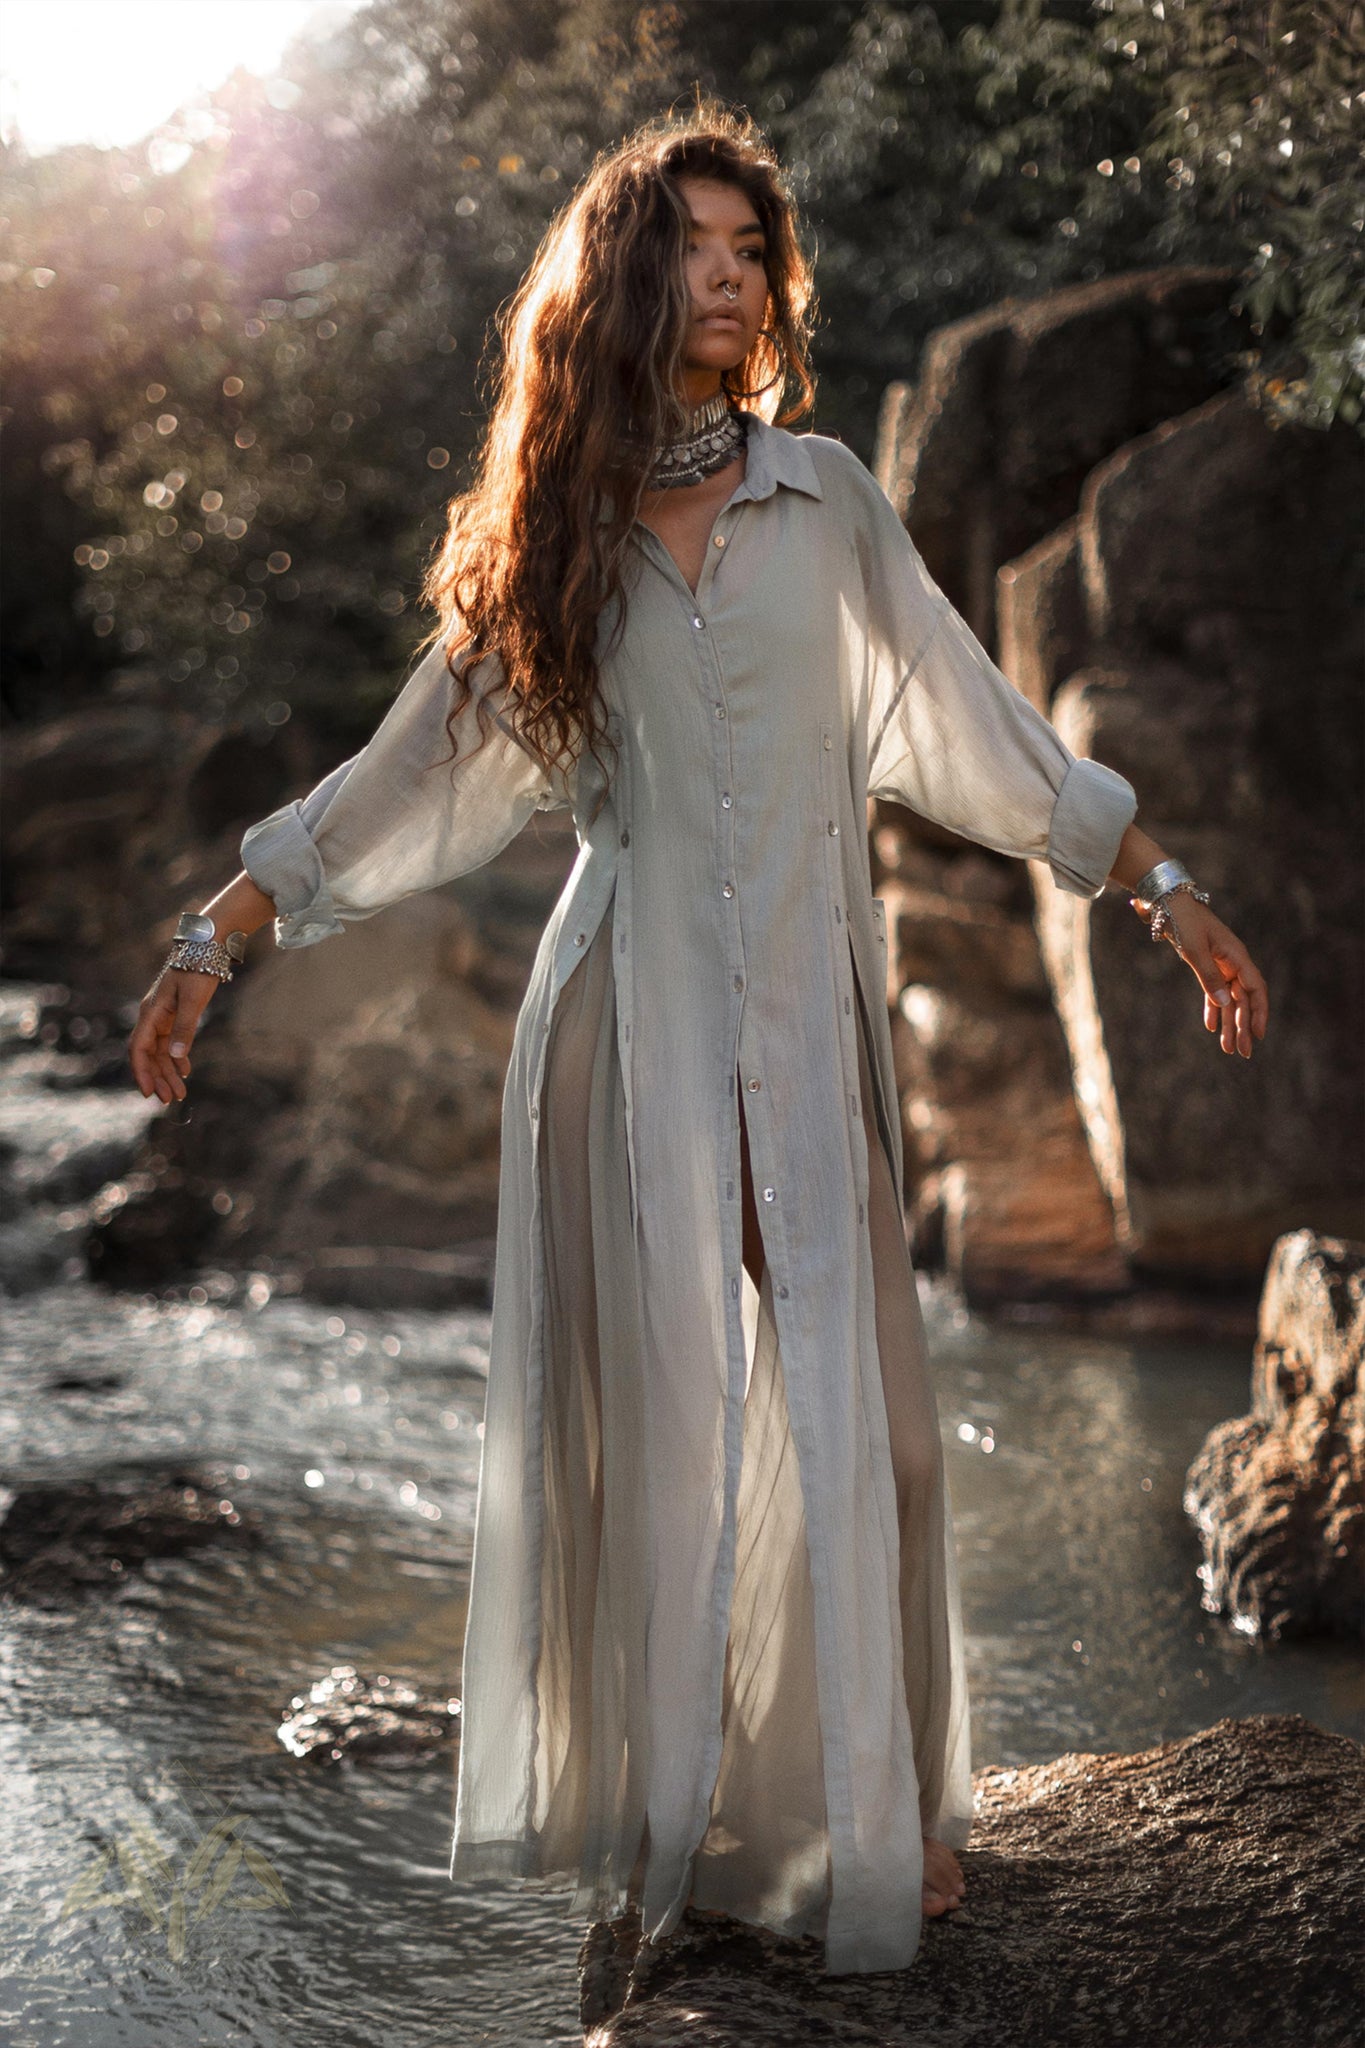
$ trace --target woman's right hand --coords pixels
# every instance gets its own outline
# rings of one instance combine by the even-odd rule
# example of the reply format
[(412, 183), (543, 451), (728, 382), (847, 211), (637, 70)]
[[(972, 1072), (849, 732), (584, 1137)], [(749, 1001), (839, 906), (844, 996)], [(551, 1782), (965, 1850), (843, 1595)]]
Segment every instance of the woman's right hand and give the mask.
[(155, 1093), (163, 1103), (186, 1098), (185, 1078), (190, 1072), (189, 1052), (202, 1014), (218, 984), (218, 977), (211, 973), (168, 968), (158, 978), (141, 1001), (137, 1021), (128, 1041), (129, 1058), (136, 1082), (144, 1097)]

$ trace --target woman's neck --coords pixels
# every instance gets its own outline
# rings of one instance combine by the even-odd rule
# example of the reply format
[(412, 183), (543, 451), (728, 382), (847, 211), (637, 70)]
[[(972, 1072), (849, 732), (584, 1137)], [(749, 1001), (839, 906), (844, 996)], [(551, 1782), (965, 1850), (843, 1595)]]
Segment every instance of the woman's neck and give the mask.
[(687, 370), (683, 372), (681, 396), (684, 404), (694, 411), (719, 394), (722, 388), (720, 372), (704, 370)]

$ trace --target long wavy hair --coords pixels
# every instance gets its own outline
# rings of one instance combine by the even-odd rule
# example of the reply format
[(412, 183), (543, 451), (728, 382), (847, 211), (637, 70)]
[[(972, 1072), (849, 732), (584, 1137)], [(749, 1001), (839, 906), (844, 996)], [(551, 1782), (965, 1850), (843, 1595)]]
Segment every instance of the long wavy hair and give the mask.
[(623, 571), (629, 539), (655, 449), (683, 432), (682, 372), (690, 304), (685, 272), (688, 219), (678, 180), (698, 176), (742, 188), (765, 232), (766, 307), (754, 348), (721, 382), (731, 399), (779, 426), (809, 413), (815, 392), (808, 351), (815, 304), (810, 263), (802, 248), (795, 209), (777, 162), (752, 119), (702, 99), (693, 110), (649, 123), (599, 159), (548, 229), (521, 284), (496, 321), (501, 347), (492, 407), (472, 487), (450, 501), (447, 530), (425, 575), (422, 596), (441, 616), (424, 646), (442, 640), (457, 690), (447, 727), (455, 749), (455, 722), (474, 693), (466, 674), (492, 652), (500, 659), (512, 729), (547, 769), (568, 767), (585, 742), (599, 761), (607, 723), (598, 690), (598, 623), (609, 604), (617, 609), (613, 645), (624, 623)]

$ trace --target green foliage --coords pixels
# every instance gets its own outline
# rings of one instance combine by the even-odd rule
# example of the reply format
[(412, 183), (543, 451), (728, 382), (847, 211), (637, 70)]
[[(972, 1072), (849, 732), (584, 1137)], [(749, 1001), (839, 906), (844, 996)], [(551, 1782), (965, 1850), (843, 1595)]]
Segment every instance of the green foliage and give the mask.
[(1254, 333), (1270, 333), (1255, 374), (1263, 393), (1282, 416), (1323, 428), (1337, 415), (1360, 424), (1365, 395), (1365, 10), (1354, 0), (1171, 0), (1164, 6), (1137, 0), (1100, 1), (1112, 24), (1107, 39), (1151, 80), (1159, 93), (1145, 152), (1154, 172), (1165, 171), (1172, 227), (1178, 236), (1216, 222), (1227, 225), (1245, 269), (1237, 301), (1251, 316)]
[(1211, 0), (952, 0), (903, 8), (885, 0), (689, 0), (644, 7), (634, 0), (373, 0), (325, 41), (297, 44), (272, 81), (239, 74), (138, 151), (74, 149), (30, 162), (18, 146), (0, 149), (0, 213), (10, 246), (0, 285), (8, 364), (3, 495), (10, 708), (21, 716), (56, 708), (92, 687), (193, 707), (199, 717), (269, 730), (300, 709), (338, 745), (366, 732), (430, 621), (414, 609), (421, 573), (452, 491), (465, 481), (486, 404), (492, 326), (551, 216), (600, 150), (657, 110), (706, 89), (752, 109), (789, 165), (820, 253), (819, 424), (870, 455), (882, 387), (913, 372), (926, 334), (997, 299), (1170, 259), (1230, 263), (1264, 344), (1254, 372), (1268, 401), (1315, 423), (1361, 418), (1362, 181), (1359, 7), (1286, 0), (1259, 6)]

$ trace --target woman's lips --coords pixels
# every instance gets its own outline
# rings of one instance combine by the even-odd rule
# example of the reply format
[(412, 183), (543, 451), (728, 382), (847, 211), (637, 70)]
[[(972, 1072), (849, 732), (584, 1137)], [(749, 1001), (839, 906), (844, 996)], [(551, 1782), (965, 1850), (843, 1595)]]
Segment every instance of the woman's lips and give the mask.
[(733, 313), (716, 313), (702, 317), (702, 324), (710, 326), (726, 327), (739, 329), (742, 325), (739, 316)]

